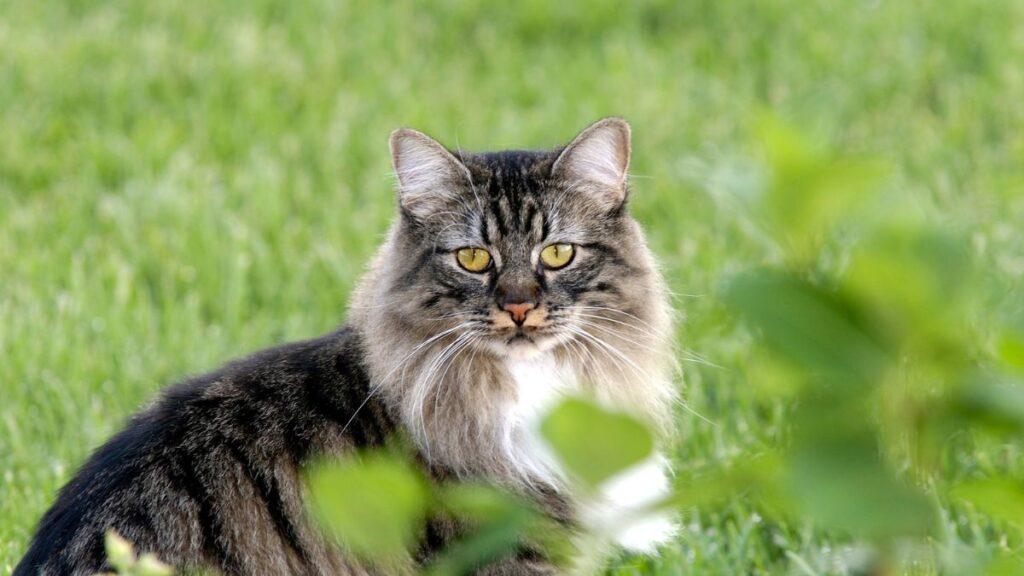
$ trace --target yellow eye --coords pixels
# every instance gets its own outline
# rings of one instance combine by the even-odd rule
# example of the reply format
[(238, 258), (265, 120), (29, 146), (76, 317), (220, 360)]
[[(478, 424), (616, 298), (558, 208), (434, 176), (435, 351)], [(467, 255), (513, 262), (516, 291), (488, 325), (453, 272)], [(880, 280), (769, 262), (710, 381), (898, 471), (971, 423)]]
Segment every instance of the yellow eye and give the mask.
[(572, 260), (574, 256), (574, 246), (571, 244), (553, 244), (546, 247), (540, 252), (540, 259), (545, 266), (550, 269), (559, 269), (569, 264)]
[(461, 267), (470, 272), (483, 272), (489, 267), (491, 260), (491, 256), (486, 250), (478, 248), (463, 248), (456, 251), (457, 260)]

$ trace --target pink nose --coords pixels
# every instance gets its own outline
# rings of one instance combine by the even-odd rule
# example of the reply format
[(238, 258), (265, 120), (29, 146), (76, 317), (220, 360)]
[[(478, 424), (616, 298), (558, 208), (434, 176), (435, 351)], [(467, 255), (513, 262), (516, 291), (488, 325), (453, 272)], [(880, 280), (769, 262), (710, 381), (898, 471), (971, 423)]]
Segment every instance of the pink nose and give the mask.
[(520, 325), (524, 322), (529, 311), (535, 308), (535, 304), (528, 302), (524, 303), (508, 303), (502, 305), (502, 309), (509, 312), (514, 322)]

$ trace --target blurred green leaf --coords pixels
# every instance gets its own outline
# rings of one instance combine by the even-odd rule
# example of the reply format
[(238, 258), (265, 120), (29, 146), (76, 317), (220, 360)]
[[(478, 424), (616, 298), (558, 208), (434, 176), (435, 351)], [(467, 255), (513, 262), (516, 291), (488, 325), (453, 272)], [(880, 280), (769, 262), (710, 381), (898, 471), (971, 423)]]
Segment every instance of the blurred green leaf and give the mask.
[(766, 155), (771, 169), (776, 178), (805, 171), (809, 167), (818, 165), (824, 162), (824, 155), (801, 133), (791, 125), (784, 122), (776, 116), (769, 113), (763, 113), (758, 116), (755, 128), (757, 140)]
[(311, 494), (311, 505), (317, 517), (337, 539), (360, 557), (387, 561), (401, 558), (413, 542), (427, 511), (428, 493), (421, 476), (404, 460), (386, 455), (373, 455), (338, 463), (322, 463), (311, 468), (308, 475)]
[(509, 517), (503, 521), (488, 523), (475, 529), (471, 537), (464, 541), (455, 543), (449, 546), (429, 570), (429, 574), (441, 576), (472, 574), (482, 565), (501, 558), (513, 552), (528, 524), (523, 517)]
[(532, 505), (523, 499), (488, 485), (480, 484), (452, 484), (445, 487), (443, 502), (445, 509), (454, 515), (474, 521), (483, 522), (489, 522), (507, 516), (510, 512), (521, 509), (532, 509)]
[(925, 340), (936, 335), (954, 340), (963, 333), (957, 321), (965, 316), (965, 297), (972, 275), (968, 252), (964, 244), (952, 235), (918, 224), (892, 223), (873, 234), (856, 250), (844, 282), (844, 287), (854, 293), (857, 298), (869, 303), (874, 315), (886, 321), (888, 329), (916, 340)]
[(619, 472), (647, 458), (653, 451), (653, 438), (645, 425), (627, 414), (609, 411), (591, 402), (580, 399), (567, 399), (548, 415), (540, 427), (543, 436), (570, 473), (590, 486), (595, 486)]
[(861, 325), (860, 320), (851, 307), (831, 295), (788, 273), (769, 270), (762, 270), (741, 274), (727, 286), (725, 297), (727, 304), (739, 311), (758, 330), (770, 346), (790, 361), (813, 372), (831, 375), (843, 380), (854, 378), (864, 382), (877, 377), (884, 366), (885, 356), (880, 345)]
[(955, 395), (951, 400), (954, 414), (966, 421), (970, 425), (984, 427), (996, 432), (1015, 432), (1024, 431), (1024, 385), (1008, 381), (995, 381), (983, 376), (974, 376), (961, 385)]
[(684, 474), (681, 470), (677, 475), (672, 504), (678, 507), (687, 508), (711, 509), (725, 502), (731, 502), (742, 496), (749, 496), (759, 504), (780, 510), (789, 506), (780, 490), (784, 461), (778, 453), (769, 453), (745, 457), (736, 461), (718, 465), (707, 470), (700, 470)]
[(1019, 576), (1024, 573), (1024, 560), (1019, 556), (1014, 556), (1007, 554), (1000, 554), (989, 563), (984, 572), (985, 576)]
[(952, 489), (951, 494), (953, 498), (967, 502), (986, 514), (1015, 526), (1019, 529), (1024, 529), (1024, 486), (1019, 479), (1015, 480), (996, 477), (962, 484)]
[(794, 397), (799, 394), (807, 379), (799, 367), (791, 362), (781, 358), (762, 347), (758, 347), (753, 351), (744, 368), (745, 376), (751, 390), (760, 400), (769, 401)]
[(146, 553), (142, 555), (138, 560), (136, 567), (136, 574), (139, 576), (170, 576), (174, 573), (172, 568), (158, 559), (155, 555)]
[(772, 116), (764, 116), (759, 121), (757, 131), (760, 143), (766, 154), (772, 177), (765, 199), (764, 212), (771, 222), (774, 234), (798, 261), (806, 262), (815, 258), (821, 242), (843, 217), (847, 216), (876, 192), (885, 172), (883, 165), (873, 161), (833, 157), (816, 149), (799, 132)]
[(474, 527), (468, 538), (449, 547), (431, 567), (430, 574), (441, 575), (468, 574), (485, 563), (499, 558), (511, 552), (528, 536), (540, 536), (531, 532), (531, 528), (538, 524), (541, 518), (532, 505), (522, 499), (489, 486), (474, 484), (454, 484), (446, 487), (443, 499), (445, 510)]
[(1014, 333), (1007, 333), (1002, 336), (998, 344), (998, 352), (1000, 359), (1008, 365), (1020, 369), (1024, 369), (1024, 336)]
[(882, 462), (875, 439), (867, 430), (828, 430), (822, 427), (801, 430), (792, 449), (789, 482), (793, 498), (810, 518), (822, 527), (842, 530), (858, 535), (879, 538), (926, 535), (935, 525), (935, 512), (932, 504), (922, 491), (904, 484)]
[(126, 539), (122, 537), (113, 530), (108, 530), (105, 535), (104, 544), (108, 560), (111, 565), (120, 572), (125, 572), (131, 570), (135, 563), (135, 553), (132, 544)]

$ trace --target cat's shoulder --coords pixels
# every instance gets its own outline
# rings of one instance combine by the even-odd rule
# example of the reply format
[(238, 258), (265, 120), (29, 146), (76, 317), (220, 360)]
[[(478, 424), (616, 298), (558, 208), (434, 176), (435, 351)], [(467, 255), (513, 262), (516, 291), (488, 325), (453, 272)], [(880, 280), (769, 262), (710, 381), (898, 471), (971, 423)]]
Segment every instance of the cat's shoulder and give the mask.
[(242, 392), (270, 391), (283, 385), (314, 383), (325, 384), (339, 379), (364, 384), (368, 379), (362, 338), (353, 327), (343, 326), (337, 330), (315, 338), (289, 342), (269, 347), (230, 361), (211, 371), (188, 379), (165, 389), (161, 399), (167, 405), (199, 401), (204, 398), (213, 399)]

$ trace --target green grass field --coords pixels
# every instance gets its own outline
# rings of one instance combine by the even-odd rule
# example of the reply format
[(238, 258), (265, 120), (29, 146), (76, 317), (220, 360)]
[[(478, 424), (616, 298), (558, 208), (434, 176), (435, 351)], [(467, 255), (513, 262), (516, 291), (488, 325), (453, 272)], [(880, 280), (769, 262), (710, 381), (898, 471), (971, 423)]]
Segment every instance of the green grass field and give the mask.
[[(991, 298), (1001, 317), (1023, 318), (1024, 245), (1024, 4), (1011, 0), (808, 3), (804, 1), (504, 2), (293, 2), (214, 0), (199, 2), (0, 1), (0, 575), (13, 569), (38, 518), (81, 461), (163, 386), (255, 349), (328, 331), (344, 321), (347, 297), (394, 213), (386, 135), (397, 126), (415, 126), (451, 146), (470, 150), (558, 145), (595, 118), (625, 116), (634, 128), (633, 211), (646, 227), (676, 294), (688, 403), (704, 419), (682, 413), (678, 465), (684, 471), (769, 448), (784, 434), (786, 405), (747, 386), (750, 337), (725, 310), (718, 293), (726, 275), (774, 258), (737, 201), (757, 180), (751, 121), (767, 111), (840, 152), (883, 158), (892, 168), (887, 185), (940, 217), (944, 226), (962, 231), (1004, 284)], [(860, 545), (801, 523), (765, 519), (739, 495), (727, 506), (686, 516), (686, 534), (659, 560), (622, 559), (616, 574), (845, 574), (854, 571)], [(983, 517), (948, 512), (941, 553), (964, 556), (1017, 545)], [(993, 468), (1024, 472), (1024, 450), (1013, 443), (963, 451), (955, 468), (965, 474)], [(910, 571), (933, 573), (928, 560)]]

